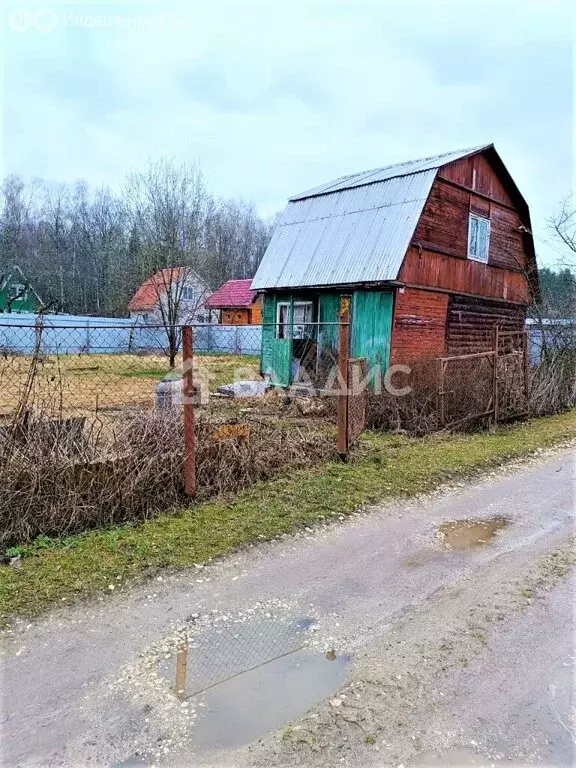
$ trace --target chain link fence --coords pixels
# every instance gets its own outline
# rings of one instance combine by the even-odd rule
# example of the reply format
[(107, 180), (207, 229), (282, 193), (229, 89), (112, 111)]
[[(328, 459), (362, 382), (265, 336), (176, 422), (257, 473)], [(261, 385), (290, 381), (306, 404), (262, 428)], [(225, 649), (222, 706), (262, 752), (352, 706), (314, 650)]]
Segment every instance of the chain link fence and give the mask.
[(25, 541), (41, 534), (53, 536), (78, 532), (94, 526), (146, 519), (163, 509), (178, 507), (225, 492), (232, 492), (288, 468), (301, 468), (337, 455), (346, 457), (366, 426), (422, 433), (490, 418), (496, 421), (525, 413), (528, 400), (526, 334), (497, 334), (493, 351), (414, 363), (397, 378), (396, 367), (374, 373), (363, 358), (351, 358), (349, 307), (344, 303), (339, 323), (290, 323), (280, 316), (276, 323), (253, 326), (183, 326), (171, 327), (134, 325), (84, 326), (0, 324), (0, 539), (3, 545)]
[(4, 491), (0, 501), (0, 540), (5, 546), (37, 536), (69, 534), (98, 525), (145, 519), (162, 509), (188, 504), (190, 493), (199, 500), (248, 485), (285, 468), (307, 466), (337, 453), (337, 421), (339, 382), (337, 378), (339, 323), (273, 324), (261, 326), (191, 326), (191, 345), (185, 350), (183, 327), (109, 325), (89, 327), (4, 324), (0, 323), (0, 479)]
[[(207, 630), (193, 637), (187, 646), (186, 680), (184, 697), (194, 696), (245, 673), (265, 665), (302, 649), (308, 640), (307, 625), (283, 618), (275, 617), (256, 616), (249, 621), (241, 621), (226, 623)], [(171, 659), (161, 662), (161, 672), (168, 678), (172, 675)]]

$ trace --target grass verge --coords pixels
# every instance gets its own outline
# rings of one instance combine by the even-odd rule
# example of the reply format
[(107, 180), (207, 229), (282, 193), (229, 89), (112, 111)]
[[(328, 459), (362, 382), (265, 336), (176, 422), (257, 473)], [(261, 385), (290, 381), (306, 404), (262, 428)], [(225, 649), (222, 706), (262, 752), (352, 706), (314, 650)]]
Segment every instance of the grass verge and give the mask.
[(142, 524), (121, 526), (59, 540), (41, 539), (22, 550), (24, 555), (19, 569), (0, 565), (0, 613), (4, 621), (16, 615), (36, 615), (58, 602), (92, 595), (149, 573), (150, 569), (187, 566), (220, 556), (250, 541), (272, 538), (318, 521), (349, 514), (363, 504), (391, 497), (406, 497), (431, 490), (441, 484), (566, 441), (576, 437), (576, 410), (555, 416), (532, 420), (519, 425), (501, 428), (492, 433), (452, 436), (438, 435), (420, 439), (391, 435), (364, 435), (359, 455), (348, 463), (331, 462), (255, 485), (231, 498), (214, 500), (173, 515), (163, 515)]

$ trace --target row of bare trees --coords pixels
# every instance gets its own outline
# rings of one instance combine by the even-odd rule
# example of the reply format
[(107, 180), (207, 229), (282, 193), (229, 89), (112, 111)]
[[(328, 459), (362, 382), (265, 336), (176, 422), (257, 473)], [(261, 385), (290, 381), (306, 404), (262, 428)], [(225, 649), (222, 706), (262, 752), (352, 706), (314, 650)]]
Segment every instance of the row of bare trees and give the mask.
[(0, 274), (16, 263), (21, 267), (45, 303), (71, 313), (125, 315), (128, 301), (137, 286), (155, 269), (185, 266), (195, 270), (214, 289), (228, 279), (252, 277), (270, 238), (272, 224), (259, 216), (251, 203), (241, 200), (217, 198), (210, 193), (201, 172), (196, 166), (178, 163), (168, 158), (149, 162), (144, 170), (128, 173), (118, 193), (106, 187), (91, 190), (83, 180), (73, 185), (51, 183), (40, 180), (25, 183), (20, 177), (12, 175), (4, 180), (0, 193)]

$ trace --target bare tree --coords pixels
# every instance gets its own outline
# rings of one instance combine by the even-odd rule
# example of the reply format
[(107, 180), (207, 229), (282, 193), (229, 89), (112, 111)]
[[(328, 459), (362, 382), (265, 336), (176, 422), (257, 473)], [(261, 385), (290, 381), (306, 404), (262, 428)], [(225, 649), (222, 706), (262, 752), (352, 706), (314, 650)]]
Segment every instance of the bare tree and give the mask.
[(576, 269), (576, 197), (573, 195), (564, 199), (558, 213), (550, 220), (549, 224), (559, 243), (565, 247), (565, 256), (561, 256), (560, 266), (567, 267), (573, 271)]
[(170, 367), (174, 366), (181, 340), (180, 325), (188, 319), (186, 315), (191, 313), (185, 297), (199, 267), (206, 208), (208, 197), (201, 173), (195, 166), (177, 165), (171, 159), (163, 158), (156, 162), (151, 162), (144, 171), (130, 174), (125, 185), (124, 195), (131, 214), (133, 226), (139, 234), (142, 264), (147, 274), (153, 276), (151, 282), (156, 295), (159, 319), (166, 332)]
[[(269, 240), (272, 226), (259, 217), (251, 203), (217, 198), (208, 194), (201, 174), (196, 167), (164, 159), (149, 163), (142, 171), (128, 174), (120, 196), (103, 187), (93, 191), (84, 180), (72, 185), (35, 181), (26, 183), (17, 176), (7, 176), (0, 190), (0, 273), (17, 263), (40, 296), (52, 306), (74, 313), (89, 314), (125, 315), (130, 297), (143, 281), (158, 270), (186, 267), (188, 275), (199, 274), (214, 290), (228, 279), (253, 276)], [(170, 280), (165, 322), (172, 325), (191, 313), (192, 304), (186, 297), (189, 286)], [(164, 296), (166, 286), (159, 286)]]
[(235, 278), (249, 278), (254, 275), (270, 239), (272, 226), (258, 217), (252, 204), (241, 201), (229, 200), (220, 200), (212, 202), (206, 224), (206, 246), (204, 256), (204, 270), (211, 285), (215, 288), (227, 280)]

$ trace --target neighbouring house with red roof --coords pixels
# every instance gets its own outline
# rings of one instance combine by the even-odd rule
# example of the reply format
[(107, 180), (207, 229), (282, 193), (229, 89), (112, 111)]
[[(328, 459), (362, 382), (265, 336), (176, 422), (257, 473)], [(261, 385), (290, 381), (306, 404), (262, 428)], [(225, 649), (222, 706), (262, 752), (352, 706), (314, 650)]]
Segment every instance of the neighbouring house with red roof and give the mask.
[(224, 325), (243, 325), (262, 324), (262, 299), (256, 292), (251, 290), (251, 279), (228, 280), (206, 300), (206, 306), (212, 310), (218, 310), (220, 314), (220, 323)]
[(158, 270), (145, 280), (136, 291), (128, 305), (130, 317), (143, 323), (167, 325), (167, 323), (184, 324), (208, 323), (215, 320), (215, 314), (205, 307), (206, 300), (210, 293), (210, 287), (195, 271), (188, 267), (174, 267)]

